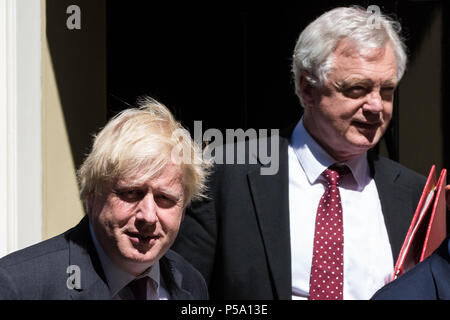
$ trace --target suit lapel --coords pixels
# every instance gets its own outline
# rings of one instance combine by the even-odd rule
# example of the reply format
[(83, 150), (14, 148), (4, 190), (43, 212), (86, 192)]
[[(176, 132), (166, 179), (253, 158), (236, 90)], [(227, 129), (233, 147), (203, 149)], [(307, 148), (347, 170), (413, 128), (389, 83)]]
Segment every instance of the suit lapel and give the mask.
[(107, 300), (111, 299), (109, 290), (105, 276), (91, 237), (89, 229), (89, 223), (86, 215), (77, 226), (67, 235), (69, 243), (69, 265), (73, 265), (78, 266), (81, 274), (81, 289), (74, 289), (70, 290), (70, 295), (72, 299), (81, 300)]
[(259, 168), (248, 173), (248, 179), (253, 202), (256, 210), (258, 223), (263, 240), (265, 251), (269, 266), (272, 281), (276, 291), (276, 299), (291, 299), (291, 268), (289, 210), (288, 173), (288, 140), (280, 136), (280, 153), (279, 160), (280, 164), (278, 173), (274, 175), (261, 175)]
[(395, 262), (398, 256), (409, 227), (414, 211), (412, 195), (412, 189), (400, 183), (401, 172), (400, 167), (389, 166), (387, 162), (383, 163), (377, 158), (373, 159), (369, 156), (369, 164), (371, 168), (371, 172), (376, 184), (380, 200), (386, 227), (392, 250), (393, 257)]
[(165, 286), (168, 290), (172, 300), (193, 300), (191, 293), (183, 289), (181, 285), (183, 278), (183, 274), (177, 269), (173, 265), (173, 264), (168, 257), (164, 256), (160, 259), (161, 277), (164, 282)]

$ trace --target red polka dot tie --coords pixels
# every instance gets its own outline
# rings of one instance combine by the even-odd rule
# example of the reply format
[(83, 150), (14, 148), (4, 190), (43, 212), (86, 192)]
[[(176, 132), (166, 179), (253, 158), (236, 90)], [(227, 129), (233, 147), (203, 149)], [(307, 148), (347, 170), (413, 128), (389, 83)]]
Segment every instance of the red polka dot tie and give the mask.
[(338, 168), (333, 166), (324, 171), (322, 175), (325, 179), (327, 183), (326, 189), (319, 203), (316, 217), (312, 263), (310, 281), (310, 300), (343, 300), (343, 258), (344, 242), (343, 225), (342, 206), (338, 186), (342, 178), (348, 171), (347, 167)]

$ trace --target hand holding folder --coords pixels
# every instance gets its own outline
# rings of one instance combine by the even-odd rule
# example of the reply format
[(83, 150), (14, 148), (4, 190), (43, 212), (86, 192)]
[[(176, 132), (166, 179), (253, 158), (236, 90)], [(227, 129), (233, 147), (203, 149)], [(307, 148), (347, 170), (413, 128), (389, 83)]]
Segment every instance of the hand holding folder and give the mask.
[(448, 198), (450, 194), (446, 185), (447, 170), (443, 168), (437, 181), (436, 176), (436, 169), (434, 164), (431, 169), (419, 202), (406, 237), (402, 247), (397, 261), (394, 270), (393, 280), (410, 269), (430, 255), (441, 243), (446, 237), (446, 201), (446, 196)]

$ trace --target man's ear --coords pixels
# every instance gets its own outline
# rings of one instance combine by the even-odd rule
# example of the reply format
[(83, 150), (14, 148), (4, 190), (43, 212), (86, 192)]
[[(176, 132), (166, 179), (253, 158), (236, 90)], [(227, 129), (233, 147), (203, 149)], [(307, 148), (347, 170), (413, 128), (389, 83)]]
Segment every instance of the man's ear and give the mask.
[(309, 79), (311, 77), (307, 72), (303, 71), (302, 71), (299, 77), (299, 84), (300, 94), (305, 105), (304, 107), (306, 108), (310, 108), (315, 105), (315, 99), (317, 87), (313, 85)]

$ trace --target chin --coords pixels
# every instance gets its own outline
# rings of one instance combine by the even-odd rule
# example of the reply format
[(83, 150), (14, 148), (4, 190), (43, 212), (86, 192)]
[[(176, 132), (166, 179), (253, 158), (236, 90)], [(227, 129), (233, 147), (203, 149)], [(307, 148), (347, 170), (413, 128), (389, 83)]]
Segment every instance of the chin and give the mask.
[(347, 140), (347, 149), (346, 147), (347, 152), (343, 152), (342, 154), (344, 155), (345, 160), (347, 160), (358, 156), (362, 154), (377, 145), (370, 142), (359, 139), (358, 140), (352, 139), (354, 140)]
[(129, 253), (129, 255), (130, 259), (135, 261), (138, 262), (153, 262), (161, 258), (168, 248), (163, 244), (161, 243), (157, 243), (151, 246), (141, 246), (143, 247), (137, 246), (131, 246)]
[(376, 144), (364, 144), (366, 145), (362, 145), (358, 146), (359, 150), (360, 151), (355, 154), (358, 156), (364, 154), (364, 153), (369, 151), (370, 150), (374, 147), (375, 147)]
[(382, 134), (378, 129), (377, 131), (371, 132), (363, 132), (365, 133), (358, 132), (351, 135), (348, 140), (349, 142), (360, 149), (365, 149), (367, 150), (372, 148), (378, 143), (381, 138)]
[(152, 252), (142, 253), (136, 250), (132, 251), (134, 252), (128, 252), (123, 255), (123, 257), (128, 263), (140, 265), (149, 265), (145, 267), (147, 267), (153, 264), (157, 259), (157, 258)]

